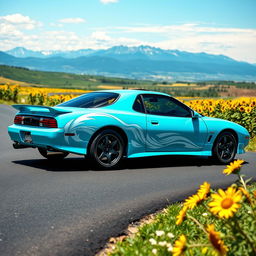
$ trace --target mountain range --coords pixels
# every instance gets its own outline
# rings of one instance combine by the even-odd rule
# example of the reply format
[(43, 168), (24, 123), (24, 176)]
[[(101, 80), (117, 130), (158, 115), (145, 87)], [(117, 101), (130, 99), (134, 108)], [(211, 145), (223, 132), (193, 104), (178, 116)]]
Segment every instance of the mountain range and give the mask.
[(126, 46), (115, 46), (111, 48), (102, 50), (85, 49), (74, 51), (33, 51), (22, 47), (18, 47), (4, 52), (0, 52), (0, 64), (24, 67), (35, 70), (65, 72), (81, 74), (87, 74), (111, 76), (141, 79), (170, 80), (238, 80), (256, 81), (256, 66), (252, 64), (237, 61), (224, 55), (216, 55), (204, 53), (193, 53), (175, 50), (166, 50), (149, 46), (128, 47)]

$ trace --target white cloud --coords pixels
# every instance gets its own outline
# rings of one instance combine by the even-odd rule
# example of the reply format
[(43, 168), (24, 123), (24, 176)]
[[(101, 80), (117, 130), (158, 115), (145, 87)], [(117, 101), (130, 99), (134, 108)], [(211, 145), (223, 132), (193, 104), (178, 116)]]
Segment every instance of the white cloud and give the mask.
[(61, 23), (72, 23), (70, 24), (84, 23), (86, 22), (85, 19), (77, 17), (78, 18), (65, 18), (58, 21)]
[(231, 28), (227, 28), (211, 27), (201, 26), (198, 24), (187, 23), (189, 24), (176, 25), (164, 26), (146, 26), (126, 27), (116, 27), (115, 29), (123, 31), (127, 33), (170, 33), (175, 32), (175, 33), (179, 32), (183, 32), (204, 33), (255, 33), (256, 29), (251, 29)]
[(105, 41), (111, 40), (111, 36), (110, 38), (105, 31), (96, 31), (91, 34), (91, 38), (96, 40)]
[(75, 50), (88, 48), (99, 49), (107, 48), (118, 45), (134, 46), (145, 45), (149, 45), (166, 49), (175, 49), (183, 51), (196, 52), (205, 52), (215, 54), (223, 54), (238, 60), (256, 63), (256, 29), (251, 29), (216, 27), (190, 23), (188, 24), (162, 26), (140, 25), (132, 27), (125, 27), (97, 28), (89, 35), (85, 35), (63, 30), (63, 23), (50, 24), (55, 27), (55, 31), (43, 31), (42, 29), (33, 31), (33, 34), (29, 33), (30, 28), (29, 25), (40, 27), (40, 22), (32, 20), (30, 17), (14, 14), (0, 17), (0, 50), (6, 50), (18, 46), (22, 46), (34, 50)]
[(64, 25), (60, 23), (55, 23), (53, 22), (49, 24), (52, 28), (53, 27), (62, 28)]
[(14, 14), (5, 16), (0, 16), (0, 25), (4, 25), (3, 24), (7, 25), (11, 25), (16, 28), (18, 28), (22, 30), (31, 30), (42, 25), (41, 23), (35, 20), (34, 20), (27, 16), (17, 13), (18, 14)]
[(100, 0), (100, 2), (104, 4), (115, 3), (119, 2), (119, 0)]
[(161, 36), (165, 40), (151, 42), (150, 45), (166, 49), (176, 49), (184, 51), (197, 52), (205, 52), (215, 54), (223, 54), (238, 60), (256, 63), (256, 29), (231, 28), (203, 26), (199, 24), (184, 24), (180, 25), (160, 26), (146, 26), (124, 27), (115, 27), (117, 33), (132, 33), (133, 35), (137, 33), (141, 35), (143, 33), (149, 35), (154, 39)]
[(16, 27), (11, 24), (1, 23), (0, 24), (0, 37), (1, 39), (10, 37), (11, 38), (15, 37), (19, 37), (23, 35), (23, 33), (15, 28)]
[[(42, 24), (39, 22), (21, 14), (11, 14), (13, 15), (1, 16), (0, 17), (0, 43), (3, 49), (19, 46), (23, 46), (22, 45), (26, 36), (26, 30), (32, 30), (36, 28), (41, 26)], [(27, 42), (24, 43), (27, 45)]]

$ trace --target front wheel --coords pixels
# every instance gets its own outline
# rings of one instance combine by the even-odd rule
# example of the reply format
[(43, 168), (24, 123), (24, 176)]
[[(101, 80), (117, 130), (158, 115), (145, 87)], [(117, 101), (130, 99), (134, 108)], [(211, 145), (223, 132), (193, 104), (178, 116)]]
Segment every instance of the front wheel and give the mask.
[(233, 161), (235, 157), (236, 153), (237, 146), (237, 142), (235, 137), (232, 133), (228, 132), (223, 132), (219, 134), (214, 144), (213, 149), (213, 158), (217, 160), (218, 162), (223, 164), (227, 164)]
[(90, 156), (93, 161), (100, 167), (109, 169), (110, 168), (114, 168), (118, 166), (123, 157), (124, 151), (124, 140), (116, 131), (108, 129), (110, 130), (105, 130), (99, 133), (94, 139), (91, 145), (90, 150)]
[(61, 160), (65, 158), (69, 153), (67, 152), (60, 152), (50, 151), (43, 148), (38, 148), (38, 150), (41, 155), (49, 160)]

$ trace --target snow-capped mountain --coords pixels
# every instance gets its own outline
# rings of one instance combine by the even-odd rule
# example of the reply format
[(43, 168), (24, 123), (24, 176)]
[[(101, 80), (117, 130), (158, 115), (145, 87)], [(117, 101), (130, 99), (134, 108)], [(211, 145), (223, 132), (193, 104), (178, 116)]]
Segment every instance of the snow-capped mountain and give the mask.
[(240, 62), (223, 55), (216, 55), (204, 53), (193, 53), (175, 50), (166, 50), (149, 46), (145, 46), (141, 45), (136, 47), (116, 46), (108, 49), (100, 50), (85, 49), (74, 51), (32, 51), (21, 47), (15, 48), (6, 52), (0, 52), (0, 64), (24, 67), (37, 70), (48, 71), (54, 71), (76, 73), (83, 73), (87, 74), (115, 76), (133, 78), (153, 79), (157, 77), (177, 77), (189, 80), (197, 79), (198, 80), (210, 79), (225, 80), (256, 80), (256, 66), (245, 62)]
[(29, 50), (23, 47), (18, 47), (14, 48), (10, 50), (6, 51), (6, 53), (11, 55), (15, 57), (23, 58), (30, 57), (36, 57), (40, 58), (44, 57), (44, 53), (43, 55), (42, 51), (37, 51)]
[(6, 51), (6, 53), (16, 57), (22, 58), (31, 57), (44, 58), (55, 57), (72, 58), (76, 58), (86, 56), (94, 56), (109, 57), (121, 60), (142, 59), (156, 60), (175, 61), (180, 61), (203, 62), (208, 61), (212, 62), (217, 61), (235, 61), (227, 56), (221, 55), (215, 55), (204, 53), (192, 53), (183, 51), (175, 50), (166, 50), (159, 48), (148, 46), (143, 45), (135, 47), (129, 47), (120, 45), (122, 46), (115, 46), (108, 49), (101, 50), (85, 49), (70, 51), (37, 51), (29, 50), (25, 48), (21, 47), (17, 47), (10, 50)]
[(23, 47), (16, 47), (5, 52), (15, 57), (22, 58), (32, 57), (41, 58), (45, 58), (54, 57), (59, 56), (57, 57), (71, 58), (75, 58), (83, 56), (86, 56), (94, 52), (96, 50), (88, 49), (84, 49), (73, 51), (65, 51), (47, 50), (37, 51), (29, 50)]

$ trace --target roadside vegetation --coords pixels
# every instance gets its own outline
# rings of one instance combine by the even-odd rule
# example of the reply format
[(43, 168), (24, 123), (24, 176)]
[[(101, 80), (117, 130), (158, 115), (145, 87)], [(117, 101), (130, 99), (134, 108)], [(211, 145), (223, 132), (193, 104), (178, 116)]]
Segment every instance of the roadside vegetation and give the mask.
[(213, 190), (208, 182), (204, 182), (199, 188), (197, 192), (180, 203), (176, 203), (163, 210), (160, 214), (156, 215), (152, 221), (139, 227), (139, 231), (134, 236), (122, 238), (122, 240), (111, 246), (111, 250), (107, 253), (112, 256), (155, 255), (172, 255), (176, 256), (183, 255), (235, 255), (242, 256), (256, 255), (256, 183), (248, 184), (250, 182), (240, 173), (244, 160), (236, 160), (223, 170), (223, 175), (237, 175), (237, 182), (225, 189)]
[(256, 152), (256, 136), (252, 138), (251, 137), (248, 145), (245, 149), (247, 151), (252, 151)]

